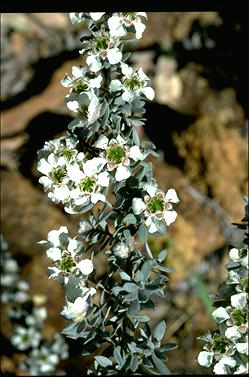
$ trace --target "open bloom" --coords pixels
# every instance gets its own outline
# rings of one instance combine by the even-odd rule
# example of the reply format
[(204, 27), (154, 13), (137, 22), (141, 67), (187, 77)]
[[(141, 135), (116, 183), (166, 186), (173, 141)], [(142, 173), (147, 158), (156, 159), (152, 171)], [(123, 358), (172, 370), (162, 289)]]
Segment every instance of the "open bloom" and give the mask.
[(165, 195), (163, 191), (158, 189), (158, 187), (153, 184), (146, 184), (143, 186), (149, 195), (145, 195), (143, 199), (141, 198), (134, 198), (132, 204), (134, 214), (142, 214), (146, 218), (145, 223), (148, 228), (149, 233), (153, 233), (159, 231), (161, 227), (162, 222), (165, 222), (167, 226), (174, 222), (178, 214), (174, 211), (171, 203), (178, 203), (179, 199), (174, 189), (169, 189)]
[(52, 259), (54, 263), (55, 267), (51, 267), (48, 269), (52, 272), (49, 278), (56, 278), (59, 276), (66, 277), (73, 272), (80, 273), (86, 276), (90, 274), (93, 270), (94, 266), (91, 260), (87, 259), (80, 260), (79, 254), (82, 248), (82, 242), (79, 241), (68, 236), (68, 227), (62, 226), (57, 230), (53, 230), (48, 233), (48, 241), (40, 241), (39, 244), (45, 244), (48, 248), (46, 252), (48, 258)]
[(69, 213), (74, 213), (76, 206), (85, 206), (91, 204), (95, 204), (99, 201), (106, 202), (106, 196), (101, 192), (108, 187), (109, 183), (109, 172), (101, 172), (104, 165), (102, 159), (98, 158), (94, 158), (89, 160), (82, 164), (82, 168), (77, 164), (72, 165), (68, 166), (68, 175), (70, 180), (73, 184), (73, 187), (70, 193), (70, 198), (68, 202), (65, 207), (65, 210)]
[(153, 100), (155, 93), (152, 87), (147, 86), (147, 82), (149, 79), (147, 75), (146, 76), (141, 67), (137, 72), (134, 72), (133, 68), (122, 62), (121, 66), (122, 72), (124, 76), (120, 80), (116, 79), (112, 80), (110, 84), (110, 92), (122, 91), (122, 99), (126, 102), (132, 102), (134, 99), (142, 94), (143, 95), (150, 100)]
[(117, 13), (114, 13), (114, 15), (108, 19), (108, 24), (110, 31), (110, 35), (113, 37), (121, 37), (125, 36), (133, 27), (135, 30), (135, 35), (136, 39), (140, 39), (142, 36), (143, 31), (144, 31), (146, 26), (141, 22), (141, 16), (147, 18), (147, 16), (145, 12), (121, 12)]
[(44, 148), (38, 151), (38, 156), (40, 159), (38, 162), (37, 169), (45, 176), (39, 177), (39, 182), (44, 186), (44, 190), (49, 192), (48, 197), (56, 203), (62, 202), (63, 203), (67, 201), (70, 194), (69, 184), (69, 180), (67, 172), (67, 166), (77, 159), (83, 160), (84, 154), (79, 152), (76, 148), (77, 142), (72, 138), (67, 137), (63, 137), (58, 139), (50, 141), (45, 143)]
[(100, 158), (102, 158), (103, 164), (106, 164), (108, 171), (115, 171), (115, 179), (118, 181), (129, 178), (132, 172), (130, 165), (135, 162), (143, 160), (147, 155), (143, 154), (138, 146), (134, 146), (130, 147), (125, 144), (125, 140), (119, 135), (114, 139), (109, 140), (105, 135), (101, 135), (94, 145), (104, 151), (100, 154)]
[(61, 84), (65, 87), (66, 87), (70, 88), (70, 92), (78, 95), (84, 92), (87, 92), (92, 90), (96, 88), (100, 88), (102, 80), (102, 75), (89, 74), (89, 73), (86, 68), (80, 68), (76, 66), (72, 66), (72, 73), (73, 77), (71, 79), (71, 77), (67, 75), (61, 80)]
[(52, 188), (56, 185), (60, 185), (65, 184), (68, 180), (65, 165), (65, 159), (62, 157), (54, 155), (56, 154), (51, 153), (47, 158), (48, 159), (43, 158), (38, 161), (37, 170), (41, 172), (41, 173), (45, 175), (39, 178), (39, 182), (44, 186), (45, 191)]
[[(106, 61), (110, 64), (113, 65), (121, 62), (122, 58), (122, 53), (118, 46), (118, 41), (110, 36), (109, 34), (105, 33), (95, 33), (94, 37), (91, 41), (91, 46), (88, 46), (88, 55), (86, 59), (86, 62), (92, 72), (97, 72), (102, 69), (103, 65)], [(86, 49), (82, 49), (79, 53), (84, 53)]]
[(30, 347), (37, 347), (39, 344), (42, 336), (40, 332), (36, 329), (32, 327), (27, 328), (21, 326), (17, 326), (13, 335), (11, 339), (12, 344), (19, 350), (25, 350), (29, 348)]

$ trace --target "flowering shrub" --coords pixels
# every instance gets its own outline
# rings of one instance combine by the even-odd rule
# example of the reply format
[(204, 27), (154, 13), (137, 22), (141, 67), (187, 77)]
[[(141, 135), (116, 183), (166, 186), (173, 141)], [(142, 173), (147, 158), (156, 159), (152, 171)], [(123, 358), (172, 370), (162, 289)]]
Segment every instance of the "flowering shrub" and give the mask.
[(57, 370), (57, 364), (62, 360), (68, 358), (68, 347), (64, 340), (63, 336), (58, 333), (54, 333), (54, 338), (49, 340), (43, 339), (42, 334), (44, 323), (47, 317), (47, 312), (46, 307), (42, 305), (43, 299), (38, 294), (31, 296), (29, 293), (29, 284), (25, 281), (20, 279), (18, 272), (19, 268), (16, 260), (12, 258), (8, 250), (8, 246), (1, 234), (1, 302), (9, 306), (8, 311), (10, 321), (15, 325), (13, 334), (10, 341), (17, 351), (25, 353), (25, 358), (21, 361), (19, 366), (22, 371), (28, 371), (30, 375), (34, 376), (39, 375), (49, 375), (53, 374), (60, 375), (66, 374), (61, 370)]
[[(70, 91), (65, 98), (68, 109), (77, 116), (68, 126), (67, 135), (45, 143), (44, 148), (38, 152), (38, 169), (42, 174), (39, 180), (53, 202), (62, 204), (68, 214), (84, 214), (75, 236), (71, 237), (65, 225), (49, 232), (47, 240), (39, 242), (48, 248), (46, 252), (54, 266), (49, 268), (50, 277), (57, 280), (65, 289), (66, 302), (61, 314), (71, 322), (62, 332), (71, 339), (82, 339), (83, 355), (95, 355), (88, 371), (100, 375), (139, 373), (170, 374), (165, 364), (166, 359), (165, 352), (175, 347), (172, 343), (161, 344), (167, 325), (163, 320), (152, 330), (149, 324), (150, 318), (143, 310), (155, 309), (154, 296), (164, 297), (164, 291), (170, 270), (163, 263), (167, 253), (163, 250), (157, 258), (153, 258), (147, 243), (148, 233), (158, 236), (164, 234), (170, 224), (175, 221), (177, 214), (172, 206), (180, 200), (172, 187), (166, 194), (158, 187), (153, 177), (152, 165), (144, 160), (149, 154), (156, 155), (154, 145), (148, 141), (141, 144), (135, 128), (144, 124), (144, 100), (153, 100), (154, 91), (148, 84), (149, 79), (141, 68), (136, 72), (126, 62), (131, 54), (123, 52), (123, 42), (141, 38), (145, 27), (143, 20), (148, 16), (143, 12), (109, 13), (99, 12), (91, 13), (70, 13), (72, 23), (86, 22), (89, 31), (81, 36), (82, 48), (79, 54), (86, 54), (86, 67), (72, 67), (72, 76), (66, 75), (60, 83)], [(99, 253), (105, 254), (108, 271), (99, 277), (95, 257)]]
[[(248, 373), (248, 232), (241, 248), (231, 248), (229, 253), (230, 261), (226, 266), (228, 270), (228, 276), (226, 280), (219, 289), (218, 294), (214, 296), (214, 301), (213, 305), (217, 308), (211, 313), (215, 321), (219, 326), (219, 329), (213, 333), (209, 332), (199, 338), (207, 342), (204, 347), (204, 351), (201, 351), (198, 356), (198, 361), (200, 365), (207, 367), (212, 366), (215, 374), (244, 374)], [(248, 230), (248, 198), (246, 198), (246, 216), (242, 221), (246, 224), (237, 224), (240, 228)]]

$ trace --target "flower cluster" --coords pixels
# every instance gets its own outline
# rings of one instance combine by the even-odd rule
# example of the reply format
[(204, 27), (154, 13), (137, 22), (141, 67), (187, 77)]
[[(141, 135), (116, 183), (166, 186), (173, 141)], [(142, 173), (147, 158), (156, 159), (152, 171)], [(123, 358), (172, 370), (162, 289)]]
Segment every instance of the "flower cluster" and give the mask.
[(64, 340), (63, 336), (58, 333), (54, 333), (54, 338), (49, 340), (43, 338), (42, 333), (44, 322), (47, 317), (47, 312), (46, 307), (41, 304), (44, 302), (44, 297), (38, 294), (31, 296), (29, 292), (29, 284), (25, 281), (20, 279), (19, 274), (19, 267), (15, 259), (12, 258), (6, 242), (1, 235), (1, 253), (2, 283), (1, 302), (8, 305), (8, 313), (10, 319), (15, 326), (11, 338), (11, 342), (15, 349), (26, 354), (26, 357), (20, 362), (19, 367), (21, 371), (28, 371), (31, 376), (57, 374), (61, 375), (65, 372), (57, 370), (57, 364), (62, 360), (67, 359), (69, 355), (68, 351), (68, 347)]
[(63, 203), (67, 212), (72, 213), (83, 211), (99, 201), (106, 202), (105, 192), (109, 184), (109, 175), (107, 171), (102, 171), (103, 163), (102, 159), (98, 158), (86, 159), (85, 154), (76, 150), (72, 140), (68, 138), (61, 138), (50, 142), (40, 151), (41, 160), (40, 158), (37, 168), (44, 176), (40, 177), (39, 181), (44, 187), (45, 191), (49, 191), (48, 196), (54, 203)]
[(249, 296), (248, 285), (248, 247), (246, 243), (240, 248), (232, 248), (229, 253), (230, 261), (227, 265), (228, 272), (228, 276), (222, 288), (215, 297), (214, 304), (217, 308), (213, 311), (212, 315), (215, 321), (219, 325), (219, 330), (213, 333), (209, 332), (200, 338), (208, 343), (204, 346), (204, 351), (201, 351), (198, 356), (198, 361), (200, 365), (207, 367), (213, 367), (214, 374), (248, 374), (248, 300)]
[[(85, 22), (89, 30), (81, 36), (82, 48), (79, 54), (85, 54), (86, 67), (73, 66), (71, 75), (66, 74), (60, 83), (69, 90), (65, 97), (67, 108), (75, 114), (75, 119), (69, 123), (67, 135), (46, 143), (38, 153), (38, 170), (42, 175), (39, 179), (50, 199), (57, 204), (61, 203), (68, 214), (84, 214), (79, 224), (77, 237), (71, 238), (66, 227), (62, 226), (57, 230), (50, 230), (47, 240), (39, 241), (47, 248), (46, 253), (54, 265), (49, 268), (50, 277), (58, 280), (65, 290), (65, 304), (61, 314), (71, 322), (62, 332), (72, 339), (82, 338), (85, 356), (98, 350), (103, 342), (109, 345), (103, 354), (96, 356), (88, 371), (97, 374), (112, 375), (119, 371), (127, 374), (141, 372), (168, 374), (164, 351), (173, 347), (168, 344), (161, 348), (161, 342), (165, 329), (164, 321), (152, 334), (149, 325), (145, 324), (150, 318), (139, 311), (154, 307), (152, 295), (164, 296), (165, 281), (170, 270), (162, 262), (167, 254), (163, 252), (155, 261), (146, 242), (149, 232), (159, 237), (178, 216), (172, 205), (180, 202), (174, 189), (169, 189), (166, 195), (158, 186), (153, 178), (152, 165), (145, 159), (151, 154), (155, 156), (155, 145), (146, 141), (141, 143), (135, 127), (144, 124), (145, 101), (154, 99), (155, 92), (148, 84), (149, 78), (140, 67), (137, 71), (128, 65), (129, 53), (124, 53), (123, 43), (128, 40), (141, 39), (145, 27), (142, 20), (148, 16), (143, 12), (117, 12), (113, 13), (97, 12), (70, 13), (72, 23)], [(100, 277), (94, 257), (101, 252), (106, 261), (106, 272)], [(148, 256), (137, 247), (137, 242), (144, 243)]]
[(83, 245), (81, 241), (69, 237), (67, 227), (62, 226), (57, 230), (51, 230), (48, 234), (47, 241), (43, 240), (38, 242), (47, 248), (46, 254), (54, 263), (55, 267), (49, 267), (50, 277), (60, 281), (61, 284), (70, 286), (72, 279), (74, 280), (74, 285), (77, 290), (78, 298), (67, 297), (66, 304), (61, 313), (64, 316), (77, 322), (81, 321), (87, 312), (89, 304), (88, 298), (94, 295), (96, 291), (95, 288), (88, 288), (86, 287), (88, 276), (94, 271), (94, 266), (92, 260), (87, 258), (81, 259)]

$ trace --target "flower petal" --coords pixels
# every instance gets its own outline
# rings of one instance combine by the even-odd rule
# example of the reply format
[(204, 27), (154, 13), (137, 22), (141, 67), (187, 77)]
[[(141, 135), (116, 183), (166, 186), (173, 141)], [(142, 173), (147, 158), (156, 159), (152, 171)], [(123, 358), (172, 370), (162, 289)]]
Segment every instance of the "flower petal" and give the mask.
[(91, 18), (95, 21), (97, 21), (106, 13), (104, 12), (91, 12), (89, 13)]
[(130, 157), (135, 161), (143, 160), (145, 158), (144, 154), (143, 154), (138, 146), (132, 146), (130, 149), (129, 153), (129, 157)]
[(141, 198), (133, 198), (132, 202), (132, 206), (134, 214), (141, 214), (146, 208), (146, 206), (144, 202)]
[(92, 88), (100, 88), (101, 86), (102, 79), (103, 79), (101, 74), (100, 74), (94, 79), (90, 79), (89, 82), (89, 86)]
[(112, 48), (107, 50), (107, 58), (110, 64), (115, 64), (119, 63), (122, 59), (122, 52), (116, 47)]
[(83, 167), (84, 171), (87, 176), (92, 176), (95, 174), (100, 172), (106, 163), (106, 160), (102, 158), (98, 157), (93, 158), (85, 162), (84, 166)]
[(164, 211), (163, 214), (164, 219), (166, 223), (168, 226), (176, 220), (177, 216), (177, 215), (176, 211)]
[(94, 55), (90, 55), (86, 58), (86, 62), (89, 67), (90, 70), (94, 72), (98, 72), (100, 69), (101, 71), (102, 65), (100, 61), (98, 56)]
[(154, 222), (151, 216), (147, 218), (145, 222), (146, 225), (148, 229), (149, 234), (150, 233), (154, 233), (158, 231), (158, 228)]
[(93, 262), (89, 259), (83, 259), (85, 260), (81, 260), (77, 265), (78, 270), (79, 269), (82, 274), (87, 275), (91, 274), (94, 268)]
[(248, 343), (246, 342), (242, 343), (236, 343), (236, 347), (239, 353), (245, 354), (248, 355)]
[(231, 296), (231, 305), (236, 308), (239, 309), (244, 309), (246, 307), (248, 298), (248, 294), (246, 293), (240, 293)]
[(130, 178), (131, 173), (130, 169), (126, 168), (128, 167), (122, 166), (118, 166), (117, 170), (116, 171), (115, 177), (117, 181), (121, 181), (128, 178), (129, 176)]
[(144, 87), (146, 88), (141, 89), (141, 91), (145, 96), (147, 98), (150, 100), (153, 100), (155, 95), (155, 92), (153, 88), (149, 87)]
[(140, 39), (142, 37), (143, 31), (144, 31), (146, 27), (142, 22), (138, 22), (134, 21), (133, 24), (135, 28), (136, 32), (136, 39)]
[(103, 172), (98, 175), (97, 184), (98, 184), (104, 187), (108, 187), (110, 179), (109, 177), (109, 173), (107, 172)]
[(79, 108), (79, 104), (78, 101), (74, 100), (72, 101), (68, 101), (66, 105), (67, 105), (68, 109), (72, 111), (77, 112)]
[(113, 15), (115, 16), (110, 17), (107, 22), (110, 30), (110, 33), (111, 37), (121, 37), (125, 35), (126, 33), (126, 31), (123, 26), (121, 22), (121, 18), (117, 16)]
[(168, 202), (177, 203), (180, 201), (175, 190), (173, 189), (169, 189), (166, 194), (165, 197), (165, 198)]
[(94, 205), (95, 204), (99, 201), (105, 202), (106, 200), (106, 199), (105, 195), (104, 195), (100, 193), (93, 193), (91, 196), (91, 201)]
[(237, 326), (231, 326), (233, 327), (228, 327), (225, 332), (225, 337), (236, 343), (236, 342), (241, 336), (241, 334)]
[(106, 136), (102, 134), (103, 135), (100, 135), (96, 142), (95, 141), (94, 146), (101, 149), (105, 149), (108, 145), (109, 140)]
[(61, 250), (59, 248), (53, 247), (51, 248), (49, 248), (46, 252), (47, 257), (52, 259), (53, 261), (57, 261), (61, 259)]
[(113, 91), (114, 92), (119, 90), (123, 88), (123, 84), (117, 79), (113, 80), (110, 83), (109, 87), (111, 92)]
[(212, 312), (212, 315), (214, 319), (217, 323), (221, 323), (225, 321), (230, 318), (229, 314), (228, 314), (226, 309), (222, 307), (218, 307), (217, 309)]
[(213, 352), (201, 351), (199, 354), (197, 359), (199, 364), (202, 366), (209, 367), (212, 365), (213, 360), (213, 356), (214, 356)]

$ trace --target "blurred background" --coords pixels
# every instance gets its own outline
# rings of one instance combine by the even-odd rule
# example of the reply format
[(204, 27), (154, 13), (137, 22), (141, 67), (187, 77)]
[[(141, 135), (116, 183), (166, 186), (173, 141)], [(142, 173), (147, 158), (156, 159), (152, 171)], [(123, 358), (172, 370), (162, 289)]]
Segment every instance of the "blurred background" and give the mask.
[[(224, 12), (158, 12), (148, 13), (147, 27), (141, 40), (126, 45), (126, 50), (133, 52), (129, 62), (135, 67), (141, 67), (150, 78), (156, 93), (154, 102), (146, 104), (146, 126), (138, 129), (140, 137), (154, 142), (160, 152), (160, 159), (152, 159), (155, 177), (161, 189), (175, 188), (180, 199), (177, 209), (178, 217), (165, 236), (160, 238), (150, 238), (149, 242), (155, 256), (164, 248), (168, 249), (167, 265), (175, 270), (170, 276), (165, 299), (158, 300), (157, 310), (151, 313), (153, 325), (164, 318), (167, 324), (165, 340), (177, 343), (180, 347), (168, 353), (168, 365), (174, 374), (204, 374), (212, 372), (197, 365), (196, 358), (204, 343), (195, 339), (208, 329), (215, 329), (210, 314), (212, 310), (208, 294), (216, 292), (219, 284), (225, 279), (229, 246), (239, 246), (243, 237), (232, 223), (240, 222), (244, 215), (243, 195), (248, 195), (247, 180), (248, 155), (247, 146), (248, 124), (248, 24), (242, 9), (231, 14)], [(64, 97), (67, 91), (59, 82), (67, 72), (70, 76), (72, 65), (85, 64), (79, 52), (82, 24), (71, 25), (67, 13), (1, 13), (1, 232), (9, 245), (9, 249), (21, 267), (21, 275), (29, 281), (32, 293), (40, 293), (46, 296), (48, 319), (44, 331), (45, 338), (62, 329), (66, 323), (59, 314), (64, 303), (63, 292), (57, 283), (47, 279), (47, 267), (51, 264), (37, 241), (46, 239), (48, 231), (66, 225), (75, 236), (79, 217), (69, 216), (59, 207), (50, 202), (38, 181), (39, 175), (36, 170), (37, 152), (46, 141), (63, 135), (72, 117), (64, 103)], [(20, 355), (3, 348), (2, 357), (2, 371), (21, 376), (17, 366)], [(82, 375), (81, 369), (87, 362), (71, 345), (71, 357), (64, 369)], [(7, 345), (12, 330), (3, 307), (1, 334)]]

